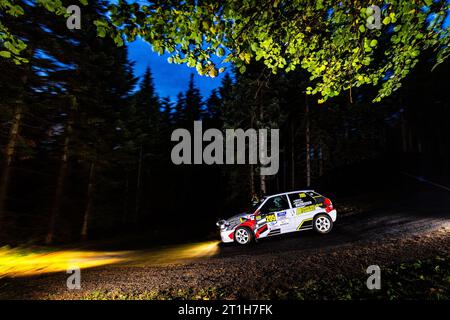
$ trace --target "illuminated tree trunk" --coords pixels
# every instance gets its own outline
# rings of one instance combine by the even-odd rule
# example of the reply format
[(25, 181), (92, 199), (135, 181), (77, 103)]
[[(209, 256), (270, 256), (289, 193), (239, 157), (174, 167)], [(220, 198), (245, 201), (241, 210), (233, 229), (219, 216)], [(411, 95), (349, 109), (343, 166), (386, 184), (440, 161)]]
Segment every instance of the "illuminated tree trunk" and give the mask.
[[(250, 195), (253, 199), (253, 197), (256, 193), (255, 178), (255, 166), (252, 164), (251, 163), (249, 167), (250, 169), (250, 185), (251, 195)], [(254, 122), (255, 116), (254, 112), (251, 112), (250, 125), (251, 128), (255, 127), (254, 126)]]
[(88, 228), (91, 215), (92, 205), (92, 200), (94, 185), (94, 179), (95, 163), (91, 162), (89, 173), (88, 187), (86, 201), (86, 206), (84, 214), (83, 223), (81, 232), (81, 236), (82, 240), (86, 240), (88, 235)]
[(250, 169), (250, 176), (249, 180), (250, 184), (251, 196), (252, 196), (256, 193), (254, 179), (254, 165), (252, 164), (251, 163), (249, 167)]
[(260, 185), (261, 193), (262, 195), (266, 195), (267, 193), (267, 187), (266, 176), (264, 175), (260, 175)]
[[(267, 181), (266, 176), (261, 174), (261, 169), (259, 174), (260, 178), (260, 191), (262, 195), (266, 195), (267, 193)], [(261, 94), (259, 97), (259, 123), (262, 124), (264, 120), (263, 110)], [(259, 140), (259, 147), (260, 149), (263, 144), (263, 143), (267, 143), (267, 141), (261, 142), (263, 141)], [(258, 126), (258, 130), (259, 128), (261, 126)]]
[(14, 156), (16, 152), (20, 129), (22, 121), (23, 113), (22, 101), (18, 100), (16, 106), (10, 130), (8, 142), (5, 151), (5, 160), (4, 165), (0, 179), (0, 229), (3, 225), (4, 219), (7, 209), (6, 202), (8, 190), (12, 168), (12, 164)]

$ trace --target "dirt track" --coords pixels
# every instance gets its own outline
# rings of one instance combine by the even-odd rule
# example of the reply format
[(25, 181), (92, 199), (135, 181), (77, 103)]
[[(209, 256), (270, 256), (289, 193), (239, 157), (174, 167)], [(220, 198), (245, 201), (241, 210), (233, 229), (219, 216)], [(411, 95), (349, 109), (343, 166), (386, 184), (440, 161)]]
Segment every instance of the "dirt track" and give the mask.
[[(66, 285), (67, 274), (63, 273), (24, 278), (6, 279), (0, 280), (0, 298), (60, 299), (78, 299), (90, 292), (123, 292), (138, 295), (143, 292), (158, 290), (177, 290), (181, 288), (207, 288), (212, 287), (225, 288), (232, 293), (230, 297), (243, 298), (265, 298), (271, 291), (279, 289), (288, 289), (294, 286), (301, 286), (310, 280), (332, 279), (341, 275), (349, 276), (365, 274), (365, 269), (370, 265), (388, 266), (393, 264), (440, 255), (450, 255), (450, 210), (448, 193), (432, 190), (416, 196), (379, 206), (369, 211), (341, 216), (332, 233), (324, 236), (308, 231), (267, 239), (249, 247), (221, 246), (217, 254), (211, 257), (172, 263), (156, 266), (141, 260), (138, 264), (132, 262), (93, 269), (82, 270), (82, 290), (67, 290)], [(145, 257), (145, 251), (140, 255)]]

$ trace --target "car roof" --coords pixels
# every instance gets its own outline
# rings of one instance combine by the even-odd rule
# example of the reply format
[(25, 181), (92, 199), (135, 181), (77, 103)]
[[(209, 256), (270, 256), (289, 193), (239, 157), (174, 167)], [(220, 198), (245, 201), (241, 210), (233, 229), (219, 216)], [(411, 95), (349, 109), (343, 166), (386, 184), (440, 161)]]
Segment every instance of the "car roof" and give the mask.
[(276, 196), (284, 195), (292, 193), (307, 192), (314, 192), (314, 190), (310, 189), (306, 189), (308, 190), (294, 190), (286, 192), (270, 195), (265, 196), (264, 199), (266, 199)]

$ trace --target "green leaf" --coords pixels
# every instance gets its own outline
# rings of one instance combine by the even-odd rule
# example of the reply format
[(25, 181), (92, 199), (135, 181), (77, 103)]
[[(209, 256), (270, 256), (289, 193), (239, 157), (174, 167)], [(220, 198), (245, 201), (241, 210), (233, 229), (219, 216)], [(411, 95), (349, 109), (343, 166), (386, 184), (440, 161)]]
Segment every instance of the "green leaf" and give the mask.
[(9, 58), (11, 57), (11, 53), (8, 51), (0, 51), (0, 56), (5, 58)]
[(122, 38), (120, 34), (117, 34), (114, 38), (114, 40), (117, 46), (121, 47), (121, 45), (122, 47), (124, 43)]
[(362, 62), (362, 64), (367, 66), (370, 65), (371, 59), (369, 57), (365, 57)]
[(100, 27), (101, 28), (97, 28), (97, 33), (99, 37), (104, 38), (106, 34), (106, 30), (104, 28)]
[(217, 56), (221, 57), (223, 56), (225, 52), (223, 48), (222, 49), (221, 47), (217, 49)]

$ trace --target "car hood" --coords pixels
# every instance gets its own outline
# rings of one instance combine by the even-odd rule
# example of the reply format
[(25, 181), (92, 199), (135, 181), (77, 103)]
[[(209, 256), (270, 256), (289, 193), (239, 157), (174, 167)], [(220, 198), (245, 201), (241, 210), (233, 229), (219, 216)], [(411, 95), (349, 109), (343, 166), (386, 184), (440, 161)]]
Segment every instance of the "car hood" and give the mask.
[(244, 218), (249, 219), (250, 215), (248, 212), (242, 212), (244, 213), (237, 214), (227, 219), (219, 220), (217, 223), (218, 226), (221, 226), (226, 224), (228, 228), (233, 228), (242, 222), (240, 218)]
[(238, 214), (231, 217), (225, 220), (228, 221), (237, 219), (241, 219), (240, 218), (249, 216), (250, 215), (246, 212), (245, 212)]
[(242, 222), (241, 219), (242, 218), (249, 218), (249, 214), (246, 212), (232, 216), (224, 221), (230, 226), (228, 227), (233, 228)]

